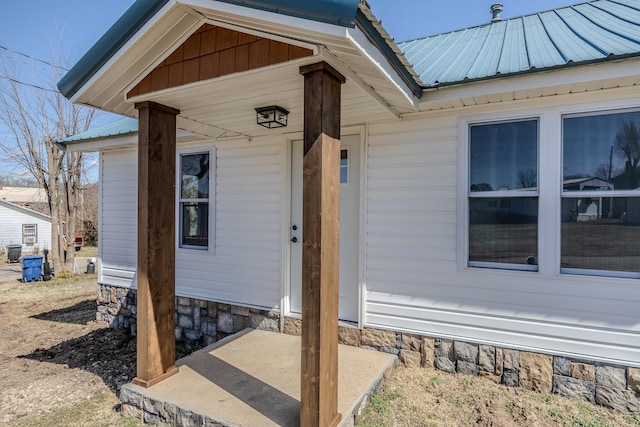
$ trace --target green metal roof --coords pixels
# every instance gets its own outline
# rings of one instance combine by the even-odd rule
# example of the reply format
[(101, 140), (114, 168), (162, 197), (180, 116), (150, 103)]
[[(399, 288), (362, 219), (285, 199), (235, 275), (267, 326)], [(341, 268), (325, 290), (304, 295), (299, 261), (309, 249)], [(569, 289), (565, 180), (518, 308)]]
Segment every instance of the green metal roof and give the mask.
[(138, 132), (138, 120), (133, 118), (125, 117), (101, 126), (94, 128), (82, 133), (65, 138), (60, 142), (65, 145), (75, 143), (86, 142), (92, 140), (102, 139), (122, 136), (134, 134)]
[[(222, 2), (348, 27), (358, 25), (389, 60), (393, 67), (416, 95), (420, 97), (421, 89), (522, 74), (637, 56), (640, 56), (640, 0), (594, 0), (556, 9), (400, 43), (398, 47), (417, 75), (418, 81), (394, 51), (394, 45), (384, 38), (384, 30), (358, 7), (359, 0), (217, 0)], [(170, 0), (137, 0), (103, 37), (89, 50), (57, 85), (64, 96), (71, 97), (145, 24)]]
[(397, 44), (426, 87), (435, 87), (533, 72), (618, 59), (640, 55), (640, 0), (595, 0), (552, 10), (401, 43)]
[[(137, 0), (125, 13), (99, 40), (58, 83), (59, 90), (65, 97), (70, 98), (102, 67), (164, 6), (170, 1), (168, 0)], [(354, 28), (359, 0), (216, 0), (222, 2), (322, 22)]]
[(355, 26), (355, 18), (359, 0), (217, 0), (227, 3), (264, 10), (271, 12), (313, 20), (352, 28)]

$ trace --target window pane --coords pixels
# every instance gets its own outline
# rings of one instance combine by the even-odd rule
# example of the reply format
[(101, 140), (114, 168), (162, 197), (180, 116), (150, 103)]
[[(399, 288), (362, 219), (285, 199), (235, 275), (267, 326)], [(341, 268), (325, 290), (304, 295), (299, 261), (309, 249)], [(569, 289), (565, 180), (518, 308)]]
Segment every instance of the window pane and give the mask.
[(640, 272), (640, 198), (626, 198), (601, 197), (573, 199), (566, 198), (562, 200), (561, 253), (561, 268), (636, 272)]
[(538, 249), (538, 198), (502, 198), (498, 199), (484, 198), (469, 199), (470, 212), (469, 241), (469, 261), (483, 262), (537, 265)]
[(181, 203), (182, 206), (181, 211), (182, 235), (182, 245), (199, 246), (208, 247), (208, 227), (209, 207), (209, 203)]
[(635, 189), (640, 187), (640, 171), (638, 167), (640, 159), (640, 112), (626, 112), (619, 113), (563, 118), (563, 185), (565, 191), (614, 190)]
[(470, 192), (506, 190), (537, 190), (537, 169), (538, 121), (534, 120), (516, 122), (500, 123), (472, 126), (470, 130)]
[(181, 198), (186, 199), (209, 198), (209, 153), (198, 153), (200, 154), (181, 155)]
[(343, 184), (347, 184), (348, 182), (348, 150), (343, 149), (340, 153), (341, 153), (340, 162), (340, 183)]

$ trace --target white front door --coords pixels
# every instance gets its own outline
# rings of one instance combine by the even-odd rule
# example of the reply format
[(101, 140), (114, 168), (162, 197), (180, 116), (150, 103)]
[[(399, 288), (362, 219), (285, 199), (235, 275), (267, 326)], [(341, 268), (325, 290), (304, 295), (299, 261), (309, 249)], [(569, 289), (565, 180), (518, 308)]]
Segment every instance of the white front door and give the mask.
[[(359, 236), (360, 224), (359, 220), (360, 182), (360, 135), (355, 135), (341, 137), (340, 180), (340, 241), (339, 250), (340, 254), (339, 267), (339, 319), (344, 321), (358, 322), (359, 276)], [(302, 246), (303, 144), (301, 140), (292, 141), (291, 218), (291, 247), (290, 310), (295, 313), (301, 313), (302, 307), (302, 292), (301, 288), (302, 272)]]

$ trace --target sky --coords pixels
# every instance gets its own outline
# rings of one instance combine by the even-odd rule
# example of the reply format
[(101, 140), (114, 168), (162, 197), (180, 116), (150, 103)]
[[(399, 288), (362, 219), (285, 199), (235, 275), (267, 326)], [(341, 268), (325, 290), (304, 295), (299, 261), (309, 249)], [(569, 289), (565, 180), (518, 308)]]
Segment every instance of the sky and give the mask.
[[(52, 57), (67, 57), (69, 64), (74, 64), (110, 27), (134, 2), (134, 0), (34, 0), (12, 1), (4, 0), (0, 17), (0, 55), (3, 59), (16, 60), (21, 66), (20, 81), (37, 85), (42, 73), (50, 73), (50, 66), (10, 51), (18, 52), (29, 57), (51, 61)], [(368, 0), (376, 17), (382, 21), (383, 26), (396, 41), (403, 41), (488, 23), (491, 18), (490, 7), (496, 0), (453, 0), (445, 1), (423, 0)], [(501, 18), (506, 19), (580, 2), (577, 0), (503, 0), (504, 10)], [(98, 125), (114, 120), (115, 116), (99, 114), (93, 124)], [(0, 160), (0, 175), (4, 175), (7, 165)], [(0, 127), (0, 138), (7, 138), (7, 130)]]

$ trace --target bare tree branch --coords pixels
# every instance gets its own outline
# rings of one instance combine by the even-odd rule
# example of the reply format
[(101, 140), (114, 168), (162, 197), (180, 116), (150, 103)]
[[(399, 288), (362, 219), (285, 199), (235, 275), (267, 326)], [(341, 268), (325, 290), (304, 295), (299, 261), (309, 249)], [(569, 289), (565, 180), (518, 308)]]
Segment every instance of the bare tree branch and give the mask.
[(0, 142), (0, 147), (6, 159), (29, 173), (46, 192), (52, 219), (51, 256), (56, 272), (63, 269), (72, 270), (75, 253), (73, 242), (76, 234), (77, 215), (80, 198), (80, 187), (83, 174), (83, 155), (79, 153), (66, 153), (57, 143), (65, 137), (88, 130), (94, 115), (94, 110), (74, 105), (58, 92), (54, 84), (61, 76), (53, 74), (36, 85), (47, 90), (40, 90), (34, 85), (30, 87), (20, 84), (16, 64), (0, 60), (0, 69), (9, 79), (0, 80), (0, 120), (8, 130), (10, 136)]

